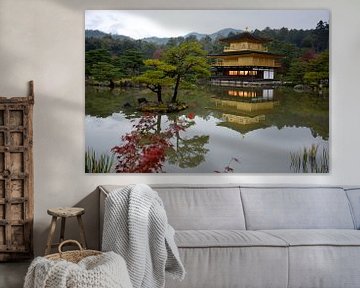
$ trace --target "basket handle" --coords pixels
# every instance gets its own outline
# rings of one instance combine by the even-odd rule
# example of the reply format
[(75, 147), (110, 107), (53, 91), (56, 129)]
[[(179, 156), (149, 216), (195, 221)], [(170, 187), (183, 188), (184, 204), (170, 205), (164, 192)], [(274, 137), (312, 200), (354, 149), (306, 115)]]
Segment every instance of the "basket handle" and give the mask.
[(83, 250), (83, 249), (81, 245), (78, 241), (74, 240), (66, 240), (62, 242), (61, 242), (58, 248), (58, 251), (60, 255), (61, 256), (63, 252), (62, 249), (63, 245), (67, 244), (68, 243), (76, 244), (78, 247), (81, 253)]

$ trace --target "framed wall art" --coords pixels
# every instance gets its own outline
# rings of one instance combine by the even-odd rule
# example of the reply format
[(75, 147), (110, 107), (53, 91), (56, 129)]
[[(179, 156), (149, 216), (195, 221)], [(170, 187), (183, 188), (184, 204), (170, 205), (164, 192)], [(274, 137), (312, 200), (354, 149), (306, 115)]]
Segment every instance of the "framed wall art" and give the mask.
[(85, 171), (89, 173), (328, 173), (330, 164), (329, 145), (329, 11), (324, 10), (86, 10), (85, 15)]

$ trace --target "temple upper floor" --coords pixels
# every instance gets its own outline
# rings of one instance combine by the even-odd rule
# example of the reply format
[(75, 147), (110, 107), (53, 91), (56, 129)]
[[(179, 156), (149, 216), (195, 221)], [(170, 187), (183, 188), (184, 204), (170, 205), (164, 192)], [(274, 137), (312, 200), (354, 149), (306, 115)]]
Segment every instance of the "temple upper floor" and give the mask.
[(254, 51), (268, 52), (268, 50), (263, 44), (259, 43), (253, 43), (245, 41), (242, 42), (233, 42), (224, 47), (224, 52), (245, 51), (243, 50), (247, 50)]
[(244, 33), (236, 34), (219, 40), (224, 43), (225, 43), (224, 52), (230, 52), (243, 51), (247, 50), (254, 51), (267, 52), (268, 50), (266, 46), (263, 44), (270, 42), (270, 39), (261, 38), (256, 36), (251, 33), (247, 32), (242, 32)]

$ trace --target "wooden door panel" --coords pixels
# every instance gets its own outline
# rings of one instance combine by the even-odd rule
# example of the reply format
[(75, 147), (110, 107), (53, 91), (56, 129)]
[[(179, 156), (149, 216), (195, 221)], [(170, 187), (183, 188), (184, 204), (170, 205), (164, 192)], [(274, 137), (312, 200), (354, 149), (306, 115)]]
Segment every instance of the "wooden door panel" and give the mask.
[(22, 179), (12, 179), (11, 184), (12, 195), (14, 198), (18, 198), (25, 197), (24, 190), (24, 180)]
[(23, 120), (24, 116), (23, 110), (9, 110), (9, 124), (7, 124), (11, 127), (12, 126), (18, 127), (19, 126), (23, 126), (24, 124)]
[(0, 97), (0, 261), (15, 260), (32, 257), (33, 196), (32, 129), (33, 87), (31, 81), (30, 86), (30, 96), (26, 97), (11, 97), (13, 98)]

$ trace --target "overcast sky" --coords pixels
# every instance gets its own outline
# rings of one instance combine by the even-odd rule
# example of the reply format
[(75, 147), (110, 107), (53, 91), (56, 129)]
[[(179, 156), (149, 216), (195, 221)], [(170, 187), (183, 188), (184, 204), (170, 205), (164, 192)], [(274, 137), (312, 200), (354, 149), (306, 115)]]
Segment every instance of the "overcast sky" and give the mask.
[(319, 20), (329, 22), (329, 10), (120, 10), (87, 10), (85, 13), (85, 29), (99, 30), (108, 33), (130, 36), (135, 39), (154, 36), (161, 37), (173, 37), (182, 36), (191, 32), (196, 32), (210, 34), (224, 28), (232, 28), (245, 30), (247, 26), (250, 31), (257, 29), (263, 29), (267, 26), (271, 28), (281, 28), (310, 29), (315, 28)]

